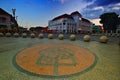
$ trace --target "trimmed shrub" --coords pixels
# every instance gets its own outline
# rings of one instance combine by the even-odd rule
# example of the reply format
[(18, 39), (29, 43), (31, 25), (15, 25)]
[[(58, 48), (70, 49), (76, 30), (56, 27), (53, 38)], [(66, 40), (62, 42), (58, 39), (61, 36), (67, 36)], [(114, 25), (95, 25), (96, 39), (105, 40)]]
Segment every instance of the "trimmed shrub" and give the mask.
[(26, 33), (22, 33), (22, 37), (25, 38), (27, 37), (27, 34)]
[(58, 35), (59, 40), (63, 40), (64, 39), (64, 35), (63, 34), (59, 34), (59, 37)]
[(2, 33), (0, 33), (0, 37), (3, 37), (5, 35)]
[(44, 36), (41, 32), (38, 36), (40, 39), (44, 38)]
[(103, 43), (107, 43), (108, 41), (108, 37), (106, 36), (101, 36), (100, 38), (100, 42)]
[(14, 37), (17, 37), (15, 38), (19, 37), (19, 34), (18, 33), (14, 33)]
[(49, 34), (48, 37), (49, 39), (53, 39), (53, 34)]
[(35, 34), (33, 33), (31, 33), (30, 36), (31, 38), (35, 38)]
[(9, 32), (5, 34), (7, 38), (8, 37), (11, 37), (11, 32), (10, 34)]
[(90, 40), (90, 36), (89, 35), (85, 35), (83, 38), (83, 39), (85, 42), (89, 42)]
[(70, 34), (70, 39), (71, 41), (75, 41), (76, 39), (76, 37), (73, 33), (71, 36)]

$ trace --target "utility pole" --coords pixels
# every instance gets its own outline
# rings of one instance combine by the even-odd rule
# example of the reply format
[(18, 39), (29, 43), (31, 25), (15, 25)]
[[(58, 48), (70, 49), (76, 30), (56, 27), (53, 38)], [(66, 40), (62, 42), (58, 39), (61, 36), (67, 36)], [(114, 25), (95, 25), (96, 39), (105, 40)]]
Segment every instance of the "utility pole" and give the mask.
[[(18, 15), (17, 17), (16, 15), (16, 9), (12, 8), (13, 17), (16, 21), (17, 22)], [(14, 23), (14, 26), (18, 26), (19, 25)]]
[(15, 18), (16, 11), (17, 10), (12, 8), (13, 17)]
[(18, 17), (17, 15), (16, 18), (16, 22), (18, 18)]

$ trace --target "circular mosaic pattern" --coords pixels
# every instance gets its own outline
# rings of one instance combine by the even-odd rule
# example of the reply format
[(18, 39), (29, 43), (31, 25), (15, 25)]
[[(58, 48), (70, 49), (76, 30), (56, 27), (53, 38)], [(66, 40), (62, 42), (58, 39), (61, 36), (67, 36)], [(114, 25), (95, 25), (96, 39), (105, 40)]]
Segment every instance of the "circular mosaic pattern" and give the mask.
[(28, 72), (39, 75), (54, 76), (62, 76), (74, 74), (82, 72), (85, 70), (90, 69), (88, 68), (95, 64), (95, 56), (89, 51), (85, 49), (80, 47), (67, 44), (44, 44), (42, 45), (36, 46), (29, 48), (26, 49), (22, 51), (18, 54), (16, 56), (16, 62), (19, 67)]

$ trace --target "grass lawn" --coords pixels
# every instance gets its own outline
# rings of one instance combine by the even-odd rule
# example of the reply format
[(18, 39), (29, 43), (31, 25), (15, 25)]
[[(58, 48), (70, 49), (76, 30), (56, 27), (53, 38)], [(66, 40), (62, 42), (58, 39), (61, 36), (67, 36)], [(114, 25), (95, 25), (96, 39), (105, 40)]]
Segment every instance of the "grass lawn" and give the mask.
[[(109, 42), (107, 44), (103, 44), (95, 41), (87, 42), (86, 42), (79, 40), (73, 41), (67, 40), (63, 40), (53, 39), (51, 40), (46, 38), (42, 39), (34, 38), (35, 39), (27, 38), (17, 38), (9, 37), (11, 38), (4, 37), (0, 37), (0, 80), (120, 80), (120, 47), (119, 45), (115, 43)], [(29, 47), (35, 46), (36, 45), (47, 44), (50, 43), (64, 43), (76, 46), (79, 46), (87, 49), (94, 53), (97, 57), (98, 59), (96, 64), (93, 68), (86, 72), (82, 74), (72, 76), (63, 78), (47, 78), (39, 76), (35, 76), (29, 75), (25, 73), (18, 70), (13, 64), (13, 57), (22, 50)]]

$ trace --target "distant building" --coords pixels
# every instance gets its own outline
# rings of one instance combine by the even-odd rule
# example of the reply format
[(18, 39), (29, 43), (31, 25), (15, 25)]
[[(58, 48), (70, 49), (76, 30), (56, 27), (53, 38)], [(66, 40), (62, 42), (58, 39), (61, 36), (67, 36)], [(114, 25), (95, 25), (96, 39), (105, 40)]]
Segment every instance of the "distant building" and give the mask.
[(120, 33), (120, 15), (119, 18), (119, 23), (117, 27), (117, 30), (116, 31)]
[(1, 8), (0, 9), (0, 28), (9, 29), (13, 29), (14, 27), (18, 27), (18, 24), (16, 20), (15, 21), (15, 17), (14, 17), (10, 14), (5, 11)]
[(27, 32), (28, 31), (27, 28), (25, 28), (21, 26), (18, 27), (19, 32)]
[(51, 30), (59, 32), (68, 33), (74, 33), (78, 32), (76, 33), (81, 32), (91, 32), (92, 24), (90, 21), (84, 18), (82, 18), (82, 15), (77, 11), (74, 12), (69, 15), (70, 14), (64, 14), (57, 17), (56, 17), (48, 22), (48, 29)]
[(48, 27), (45, 27), (38, 26), (34, 27), (31, 27), (29, 30), (29, 31), (38, 33), (43, 32), (47, 32), (48, 31)]

